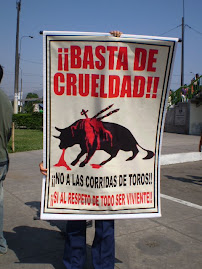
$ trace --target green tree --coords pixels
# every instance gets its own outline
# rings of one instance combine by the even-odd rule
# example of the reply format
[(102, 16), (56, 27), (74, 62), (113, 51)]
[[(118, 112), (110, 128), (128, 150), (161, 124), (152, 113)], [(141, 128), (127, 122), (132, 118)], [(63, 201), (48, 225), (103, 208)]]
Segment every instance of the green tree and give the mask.
[[(26, 102), (25, 100), (24, 111), (27, 113), (32, 113), (33, 111), (33, 104), (37, 103), (41, 103), (40, 102), (39, 100), (27, 100)], [(35, 93), (28, 93), (26, 97), (26, 99), (35, 99), (39, 98), (37, 94)]]
[(26, 97), (26, 99), (37, 98), (39, 98), (37, 94), (35, 93), (28, 93)]

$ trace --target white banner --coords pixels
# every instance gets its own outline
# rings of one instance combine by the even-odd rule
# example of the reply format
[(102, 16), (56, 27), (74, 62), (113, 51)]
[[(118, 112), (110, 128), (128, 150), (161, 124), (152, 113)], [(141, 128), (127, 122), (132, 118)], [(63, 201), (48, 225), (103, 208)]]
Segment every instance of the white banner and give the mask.
[(151, 217), (160, 216), (160, 165), (159, 165), (161, 137), (163, 130), (166, 101), (177, 39), (166, 39), (147, 37), (124, 36), (120, 38), (113, 37), (106, 34), (62, 32), (44, 32), (44, 163), (48, 170), (48, 177), (43, 181), (41, 219), (105, 219)]

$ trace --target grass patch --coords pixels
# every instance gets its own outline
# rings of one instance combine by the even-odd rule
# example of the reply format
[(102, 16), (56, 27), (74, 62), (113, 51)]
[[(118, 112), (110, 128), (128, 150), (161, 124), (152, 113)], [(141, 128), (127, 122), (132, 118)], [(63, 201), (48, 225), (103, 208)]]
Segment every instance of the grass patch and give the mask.
[[(25, 151), (38, 150), (43, 148), (43, 132), (40, 130), (22, 129), (15, 129), (15, 151), (13, 152), (21, 152)], [(8, 151), (9, 153), (13, 153), (12, 148), (12, 138), (11, 138), (8, 145)]]

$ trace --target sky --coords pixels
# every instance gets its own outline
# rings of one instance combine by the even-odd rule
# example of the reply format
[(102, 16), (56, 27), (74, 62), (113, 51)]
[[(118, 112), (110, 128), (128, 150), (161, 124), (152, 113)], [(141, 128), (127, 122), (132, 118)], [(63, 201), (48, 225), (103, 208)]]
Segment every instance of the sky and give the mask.
[[(21, 57), (20, 68), (20, 82), (22, 77), (22, 84), (23, 98), (30, 92), (38, 93), (41, 98), (43, 85), (43, 39), (39, 32), (44, 30), (51, 31), (109, 32), (112, 30), (119, 30), (126, 34), (174, 37), (181, 38), (181, 27), (183, 12), (183, 0), (104, 0), (100, 1), (90, 0), (83, 1), (79, 0), (21, 0), (19, 45)], [(188, 85), (196, 73), (202, 75), (202, 0), (184, 0), (185, 39), (184, 46), (184, 82)], [(0, 35), (1, 39), (0, 52), (0, 63), (4, 68), (4, 77), (0, 86), (10, 97), (14, 95), (15, 57), (17, 12), (16, 5), (16, 0), (1, 0), (0, 19)], [(180, 87), (181, 77), (181, 42), (178, 45), (170, 88), (174, 91)], [(30, 39), (28, 36), (34, 36)]]

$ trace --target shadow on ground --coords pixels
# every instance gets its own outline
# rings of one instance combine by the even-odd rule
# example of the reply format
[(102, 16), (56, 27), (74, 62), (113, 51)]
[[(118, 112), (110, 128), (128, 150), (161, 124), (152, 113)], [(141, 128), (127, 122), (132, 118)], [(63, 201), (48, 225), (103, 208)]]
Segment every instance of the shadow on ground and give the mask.
[[(14, 228), (12, 232), (6, 232), (4, 233), (8, 243), (9, 247), (16, 255), (20, 263), (25, 264), (45, 264), (50, 264), (56, 269), (63, 269), (65, 268), (62, 261), (64, 248), (65, 239), (65, 235), (66, 221), (49, 220), (45, 222), (49, 222), (52, 227), (57, 227), (58, 231), (42, 228), (26, 226), (19, 226)], [(36, 215), (32, 218), (37, 222), (40, 218), (40, 202), (36, 201), (28, 202), (25, 204), (36, 211)], [(86, 258), (86, 263), (84, 269), (93, 269), (92, 261), (91, 256), (91, 246), (87, 245), (86, 250), (87, 255)], [(116, 259), (116, 263), (121, 263), (120, 261)], [(92, 227), (92, 225), (87, 225), (88, 228)]]
[[(166, 178), (177, 181), (180, 181), (184, 183), (189, 183), (197, 185), (202, 186), (202, 177), (197, 176), (187, 175), (186, 179), (185, 177), (174, 177), (169, 175), (165, 175)], [(188, 177), (190, 178), (187, 178)]]
[[(18, 226), (13, 229), (13, 232), (6, 232), (4, 233), (8, 243), (9, 249), (13, 250), (17, 257), (20, 263), (25, 264), (50, 264), (56, 269), (63, 269), (65, 268), (62, 261), (64, 246), (64, 239), (58, 231), (50, 230), (42, 228), (31, 227), (25, 226)], [(86, 262), (85, 269), (93, 269), (91, 261), (91, 247), (87, 245), (87, 258)]]
[(20, 263), (27, 264), (52, 264), (55, 269), (64, 269), (64, 266), (62, 262), (63, 249), (64, 245), (64, 241), (60, 235), (57, 231), (40, 228), (24, 226), (18, 226), (13, 229), (13, 232), (6, 232), (4, 233), (8, 243), (10, 249), (14, 251)]

